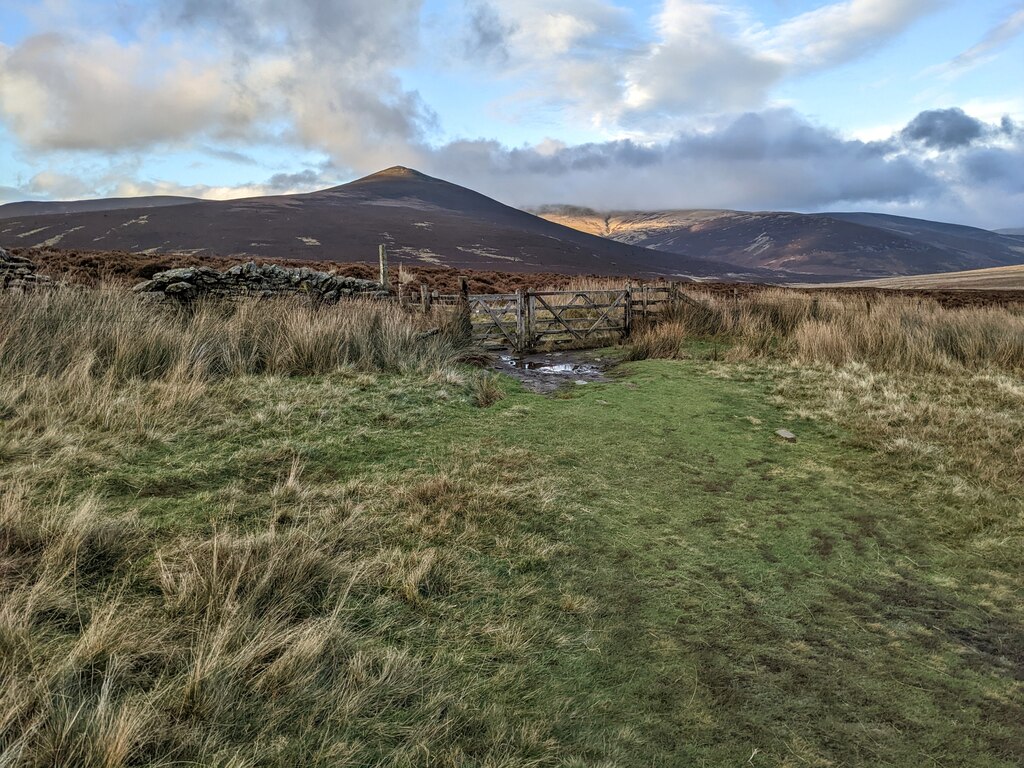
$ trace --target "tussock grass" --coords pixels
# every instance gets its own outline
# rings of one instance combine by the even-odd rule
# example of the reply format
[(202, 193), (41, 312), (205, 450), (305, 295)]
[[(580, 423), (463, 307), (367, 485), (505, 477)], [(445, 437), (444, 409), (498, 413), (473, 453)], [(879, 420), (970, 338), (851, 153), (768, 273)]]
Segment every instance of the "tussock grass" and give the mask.
[[(161, 764), (256, 766), (437, 764), (521, 765), (543, 756), (547, 729), (487, 700), (472, 672), (486, 659), (537, 651), (548, 638), (523, 629), (520, 602), (529, 577), (503, 590), (491, 560), (540, 570), (557, 549), (545, 537), (523, 532), (552, 510), (550, 496), (518, 451), (461, 452), (447, 459), (444, 472), (385, 469), (335, 480), (325, 476), (322, 462), (310, 477), (297, 442), (314, 432), (323, 447), (339, 441), (357, 446), (374, 430), (403, 429), (436, 401), (493, 402), (502, 394), (492, 376), (471, 387), (456, 366), (465, 345), (448, 329), (426, 335), (426, 320), (389, 305), (363, 302), (311, 309), (288, 301), (198, 305), (192, 312), (148, 304), (115, 289), (0, 297), (0, 765), (119, 766)], [(167, 517), (139, 516), (153, 498), (166, 500)], [(503, 685), (512, 692), (525, 683), (513, 662)], [(459, 629), (442, 638), (438, 615)]]
[[(485, 721), (473, 706), (474, 692), (450, 685), (474, 655), (500, 653), (506, 643), (535, 645), (512, 617), (513, 604), (462, 621), (479, 621), (480, 648), (470, 632), (443, 648), (425, 623), (433, 613), (453, 611), (464, 590), (495, 591), (488, 573), (461, 554), (468, 547), (480, 552), (496, 546), (480, 530), (515, 528), (514, 514), (526, 503), (541, 511), (548, 502), (527, 483), (484, 484), (483, 471), (470, 460), (437, 477), (408, 478), (405, 490), (364, 483), (330, 490), (303, 482), (297, 467), (276, 490), (275, 514), (248, 530), (222, 529), (161, 540), (131, 518), (112, 517), (94, 496), (75, 503), (55, 499), (44, 516), (27, 486), (6, 486), (0, 509), (0, 752), (11, 765), (113, 766), (164, 763), (255, 765), (410, 765), (430, 753), (433, 765), (462, 765), (475, 748), (494, 765), (514, 765), (500, 759), (502, 748), (523, 756), (538, 750), (493, 710)], [(509, 727), (507, 744), (487, 738), (488, 729)], [(524, 555), (544, 561), (550, 554), (542, 548)], [(479, 732), (480, 744), (452, 734)], [(416, 646), (425, 641), (435, 646), (425, 656)]]
[(487, 407), (501, 400), (506, 396), (501, 386), (499, 377), (495, 374), (487, 372), (482, 372), (475, 376), (471, 381), (471, 386), (472, 394), (475, 404), (479, 407)]
[[(0, 765), (475, 766), (812, 764), (903, 765), (926, 758), (966, 765), (1012, 765), (1020, 751), (1020, 547), (1024, 386), (1018, 373), (975, 361), (889, 370), (878, 360), (839, 365), (801, 362), (791, 340), (808, 321), (831, 321), (826, 308), (762, 307), (746, 343), (723, 311), (675, 317), (689, 338), (717, 339), (739, 362), (650, 362), (633, 367), (629, 383), (584, 387), (569, 400), (541, 398), (455, 368), (457, 340), (420, 336), (420, 321), (370, 303), (319, 320), (274, 303), (137, 317), (133, 298), (57, 297), (49, 308), (3, 303), (0, 351)], [(311, 353), (280, 352), (317, 322), (334, 323), (346, 345), (315, 342)], [(688, 356), (679, 333), (664, 333), (665, 356)], [(799, 434), (793, 445), (771, 435), (782, 424)], [(669, 324), (636, 331), (649, 340)]]
[(727, 360), (778, 358), (800, 364), (827, 364), (840, 366), (859, 361), (879, 370), (945, 371), (991, 367), (1014, 370), (1024, 369), (1024, 313), (1005, 307), (946, 309), (933, 301), (888, 296), (871, 298), (839, 294), (809, 294), (779, 289), (762, 291), (736, 299), (694, 294), (695, 303), (683, 303), (654, 326), (638, 331), (632, 340), (633, 359), (678, 357), (687, 355), (687, 347), (692, 340), (714, 338), (728, 342)]
[(424, 334), (428, 320), (389, 304), (359, 301), (314, 308), (292, 300), (202, 303), (184, 310), (137, 299), (117, 289), (56, 291), (38, 295), (5, 295), (0, 298), (0, 363), (6, 372), (37, 376), (93, 378), (199, 381), (242, 375), (314, 375), (349, 367), (361, 370), (427, 374), (453, 367), (464, 346), (454, 333)]

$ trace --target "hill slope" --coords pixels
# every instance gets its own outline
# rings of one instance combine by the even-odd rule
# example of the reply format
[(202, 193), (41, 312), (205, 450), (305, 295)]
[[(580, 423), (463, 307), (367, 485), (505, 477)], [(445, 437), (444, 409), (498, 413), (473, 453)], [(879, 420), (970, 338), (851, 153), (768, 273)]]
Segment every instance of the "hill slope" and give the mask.
[(178, 196), (151, 196), (147, 197), (113, 198), (55, 202), (33, 201), (16, 202), (0, 205), (0, 220), (28, 216), (59, 214), (173, 206), (195, 202), (199, 202), (197, 198)]
[[(725, 265), (680, 254), (648, 250), (583, 233), (502, 204), (474, 191), (398, 166), (338, 187), (312, 193), (221, 201), (201, 201), (171, 206), (14, 217), (0, 222), (0, 245), (205, 254), (350, 261), (375, 259), (379, 242), (387, 244), (396, 261), (415, 262), (459, 268), (524, 272), (547, 271), (578, 273), (716, 277), (737, 271)], [(769, 273), (747, 270), (743, 277), (765, 277)]]
[(586, 209), (558, 206), (541, 209), (539, 213), (549, 220), (623, 242), (670, 252), (683, 252), (747, 267), (814, 275), (822, 279), (868, 278), (932, 273), (1004, 266), (1024, 263), (1024, 248), (1021, 239), (970, 227), (878, 214), (856, 213), (805, 214), (781, 212), (745, 212), (714, 210), (691, 210), (644, 212), (599, 212)]
[(1024, 265), (1011, 266), (954, 272), (885, 278), (845, 283), (841, 286), (906, 289), (957, 290), (969, 290), (990, 291), (994, 290), (1017, 291), (1024, 291)]

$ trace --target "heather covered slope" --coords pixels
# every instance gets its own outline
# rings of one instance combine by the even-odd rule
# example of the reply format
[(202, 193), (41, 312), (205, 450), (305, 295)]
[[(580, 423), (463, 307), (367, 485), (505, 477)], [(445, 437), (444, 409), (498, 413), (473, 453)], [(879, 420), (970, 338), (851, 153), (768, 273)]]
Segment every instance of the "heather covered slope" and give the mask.
[(0, 220), (32, 216), (78, 213), (177, 206), (199, 201), (198, 199), (180, 196), (144, 196), (141, 197), (93, 199), (70, 201), (25, 201), (9, 203), (0, 206)]
[[(471, 190), (398, 166), (341, 186), (306, 194), (274, 196), (227, 201), (202, 201), (177, 206), (68, 213), (63, 215), (25, 216), (0, 221), (0, 245), (161, 252), (182, 252), (225, 256), (246, 254), (254, 257), (353, 261), (375, 258), (378, 244), (387, 243), (396, 261), (463, 268), (520, 272), (546, 272), (713, 277), (738, 276), (732, 267), (679, 254), (652, 251), (583, 233), (517, 210)], [(743, 276), (764, 278), (768, 274), (748, 269)]]
[(1021, 239), (971, 227), (877, 214), (856, 213), (816, 214), (695, 210), (639, 212), (603, 212), (564, 206), (542, 208), (540, 214), (552, 221), (631, 244), (671, 252), (684, 252), (749, 268), (763, 268), (778, 271), (780, 279), (799, 274), (815, 276), (820, 279), (863, 279), (997, 267), (1024, 263), (1024, 243)]

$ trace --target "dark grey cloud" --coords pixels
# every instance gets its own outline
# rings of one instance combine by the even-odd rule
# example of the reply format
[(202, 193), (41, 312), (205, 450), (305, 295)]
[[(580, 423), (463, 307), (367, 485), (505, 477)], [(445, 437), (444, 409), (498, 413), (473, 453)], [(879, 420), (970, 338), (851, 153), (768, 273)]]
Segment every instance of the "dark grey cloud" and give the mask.
[(550, 142), (536, 147), (508, 148), (495, 141), (460, 141), (423, 153), (424, 169), (517, 206), (568, 203), (602, 210), (621, 209), (710, 208), (820, 210), (861, 208), (996, 227), (1017, 219), (1024, 208), (1024, 132), (1009, 119), (966, 132), (976, 136), (954, 153), (933, 156), (924, 140), (952, 142), (955, 136), (928, 133), (917, 139), (922, 125), (934, 125), (931, 113), (922, 113), (888, 140), (871, 142), (848, 138), (813, 123), (792, 110), (782, 109), (743, 114), (722, 120), (707, 130), (683, 130), (665, 142), (650, 143), (622, 140), (568, 146)]
[(971, 183), (981, 186), (998, 187), (1015, 193), (1024, 193), (1024, 144), (1012, 148), (992, 147), (981, 148), (964, 158), (963, 167), (967, 180)]
[(509, 39), (516, 29), (516, 24), (503, 20), (498, 12), (488, 1), (467, 2), (468, 19), (462, 42), (463, 53), (466, 58), (491, 64), (503, 65), (510, 60)]
[(969, 145), (976, 140), (982, 137), (986, 129), (982, 122), (968, 115), (961, 108), (948, 108), (950, 109), (931, 110), (919, 113), (903, 130), (900, 135), (906, 140), (920, 142), (929, 147), (945, 150), (950, 150)]
[(326, 187), (336, 182), (328, 181), (323, 172), (311, 169), (306, 169), (300, 172), (290, 173), (277, 173), (271, 176), (266, 183), (269, 188), (276, 191), (307, 188), (314, 189)]

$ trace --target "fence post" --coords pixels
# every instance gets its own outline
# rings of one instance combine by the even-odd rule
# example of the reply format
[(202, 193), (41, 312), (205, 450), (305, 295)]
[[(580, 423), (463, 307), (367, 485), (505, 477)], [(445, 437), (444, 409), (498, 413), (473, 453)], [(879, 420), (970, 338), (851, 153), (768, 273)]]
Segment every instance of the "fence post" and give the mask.
[(631, 333), (633, 321), (633, 309), (632, 305), (633, 301), (633, 287), (632, 282), (627, 282), (625, 290), (624, 318), (623, 321), (623, 339), (628, 338)]
[(389, 283), (388, 267), (386, 246), (383, 244), (379, 244), (379, 281), (384, 289), (385, 290), (390, 292)]
[(458, 278), (459, 285), (458, 304), (458, 310), (462, 332), (468, 337), (472, 338), (472, 330), (471, 309), (469, 299), (468, 279), (463, 275)]
[(675, 310), (679, 302), (679, 285), (678, 281), (671, 281), (669, 284), (669, 306), (670, 310)]
[(420, 301), (421, 311), (425, 314), (429, 311), (430, 303), (430, 296), (428, 288), (425, 283), (420, 283)]

